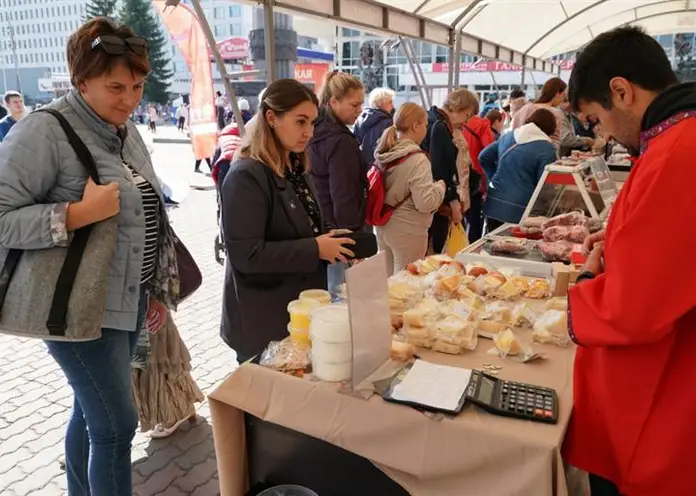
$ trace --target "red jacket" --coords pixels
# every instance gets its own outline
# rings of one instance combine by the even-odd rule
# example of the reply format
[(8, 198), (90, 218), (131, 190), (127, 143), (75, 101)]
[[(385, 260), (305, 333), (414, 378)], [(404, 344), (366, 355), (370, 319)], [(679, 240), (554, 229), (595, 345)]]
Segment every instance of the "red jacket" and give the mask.
[(495, 141), (495, 137), (492, 131), (489, 120), (478, 116), (473, 116), (466, 124), (463, 128), (463, 133), (467, 143), (474, 171), (482, 177), (481, 186), (482, 191), (486, 191), (487, 181), (486, 176), (479, 162), (479, 155), (483, 150), (487, 146)]
[(645, 150), (635, 165), (613, 208), (606, 235), (604, 257), (604, 273), (594, 279), (578, 283), (569, 293), (571, 333), (578, 344), (574, 375), (574, 409), (564, 447), (564, 455), (569, 463), (613, 481), (625, 496), (684, 496), (696, 494), (696, 457), (693, 450), (696, 442), (696, 265), (690, 257), (696, 245), (696, 205), (690, 185), (696, 184), (696, 111), (674, 115), (643, 134)]

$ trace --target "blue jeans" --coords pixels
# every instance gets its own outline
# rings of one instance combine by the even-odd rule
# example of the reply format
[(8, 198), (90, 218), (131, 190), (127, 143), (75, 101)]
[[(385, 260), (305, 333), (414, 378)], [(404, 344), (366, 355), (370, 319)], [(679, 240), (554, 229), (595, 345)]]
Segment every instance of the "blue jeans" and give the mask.
[(46, 341), (47, 348), (63, 371), (75, 395), (73, 409), (68, 423), (65, 443), (68, 495), (73, 496), (132, 496), (131, 445), (138, 423), (138, 414), (133, 400), (131, 358), (137, 343), (147, 305), (147, 295), (143, 290), (141, 298), (136, 331), (132, 332), (104, 328), (100, 339), (87, 342), (68, 342)]

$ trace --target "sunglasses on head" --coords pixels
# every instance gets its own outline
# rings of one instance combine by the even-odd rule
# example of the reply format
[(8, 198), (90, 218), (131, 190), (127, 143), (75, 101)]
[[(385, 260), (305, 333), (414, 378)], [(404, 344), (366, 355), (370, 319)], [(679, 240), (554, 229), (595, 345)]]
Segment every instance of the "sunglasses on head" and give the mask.
[(138, 55), (147, 55), (148, 51), (148, 41), (144, 38), (135, 36), (124, 38), (114, 35), (102, 35), (94, 39), (91, 46), (92, 50), (98, 47), (102, 47), (105, 52), (110, 55), (123, 55), (127, 49)]

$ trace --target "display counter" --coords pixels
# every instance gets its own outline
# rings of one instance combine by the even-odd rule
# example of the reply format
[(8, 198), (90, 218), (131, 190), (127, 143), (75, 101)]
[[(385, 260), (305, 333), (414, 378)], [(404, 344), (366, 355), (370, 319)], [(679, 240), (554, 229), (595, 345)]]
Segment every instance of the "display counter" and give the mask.
[[(405, 406), (389, 403), (376, 395), (367, 400), (342, 392), (346, 385), (318, 382), (309, 376), (298, 378), (250, 363), (244, 364), (220, 385), (209, 397), (222, 496), (243, 496), (250, 486), (262, 481), (250, 480), (249, 473), (258, 473), (249, 466), (245, 414), (294, 432), (303, 434), (341, 448), (370, 461), (410, 494), (417, 496), (464, 496), (469, 495), (564, 496), (568, 494), (560, 449), (572, 408), (572, 375), (574, 348), (537, 344), (535, 351), (543, 355), (543, 359), (527, 363), (520, 363), (490, 355), (487, 351), (494, 345), (491, 340), (479, 339), (477, 349), (457, 356), (418, 349), (421, 359), (436, 363), (478, 369), (490, 364), (502, 367), (498, 377), (554, 388), (558, 394), (560, 406), (558, 424), (552, 425), (494, 416), (469, 405), (456, 417), (433, 416)], [(344, 482), (320, 494), (342, 495), (353, 494)], [(323, 465), (317, 464), (316, 471), (323, 471)], [(303, 480), (292, 480), (296, 484), (302, 484)]]

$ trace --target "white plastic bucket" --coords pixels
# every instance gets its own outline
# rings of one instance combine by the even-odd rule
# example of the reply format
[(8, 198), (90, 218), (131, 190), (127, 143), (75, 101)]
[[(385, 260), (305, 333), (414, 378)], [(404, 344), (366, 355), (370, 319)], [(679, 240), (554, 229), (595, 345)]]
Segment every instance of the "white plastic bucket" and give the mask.
[(311, 315), (310, 335), (312, 342), (312, 363), (314, 375), (321, 380), (329, 382), (338, 382), (350, 379), (352, 374), (352, 346), (350, 324), (347, 304), (335, 304), (320, 307), (312, 310)]

